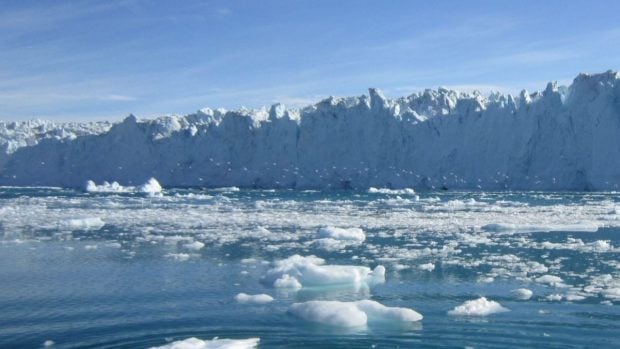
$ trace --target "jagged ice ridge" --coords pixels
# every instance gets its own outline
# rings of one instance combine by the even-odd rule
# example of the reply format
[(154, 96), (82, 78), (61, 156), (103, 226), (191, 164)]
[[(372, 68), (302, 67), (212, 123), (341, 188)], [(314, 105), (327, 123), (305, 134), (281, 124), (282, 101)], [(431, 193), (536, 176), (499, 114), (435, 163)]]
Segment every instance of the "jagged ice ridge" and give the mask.
[(332, 97), (297, 111), (277, 104), (268, 109), (231, 111), (204, 109), (186, 116), (166, 116), (151, 120), (138, 120), (133, 115), (118, 123), (53, 123), (42, 121), (0, 123), (0, 185), (44, 185), (82, 188), (87, 181), (116, 181), (124, 185), (139, 185), (154, 176), (163, 186), (182, 186), (274, 188), (377, 188), (456, 189), (614, 190), (620, 182), (620, 74), (609, 71), (601, 74), (579, 74), (568, 88), (550, 82), (544, 91), (531, 94), (523, 90), (518, 97), (496, 93), (485, 96), (479, 93), (461, 93), (445, 89), (429, 90), (393, 100), (385, 97), (379, 90), (370, 89), (368, 96), (341, 98)]

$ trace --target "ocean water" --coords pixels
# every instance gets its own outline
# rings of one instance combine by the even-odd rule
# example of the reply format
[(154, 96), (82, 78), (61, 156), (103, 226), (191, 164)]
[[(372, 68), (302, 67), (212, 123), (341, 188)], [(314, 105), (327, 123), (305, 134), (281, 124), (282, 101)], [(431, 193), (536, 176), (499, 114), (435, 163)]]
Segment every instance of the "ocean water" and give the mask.
[[(60, 188), (0, 188), (0, 348), (42, 348), (45, 341), (54, 341), (52, 348), (148, 348), (191, 337), (204, 339), (261, 337), (259, 348), (594, 348), (620, 347), (620, 194), (613, 193), (479, 192), (341, 191), (343, 192), (169, 189), (156, 198), (132, 193), (94, 194)], [(386, 266), (385, 283), (277, 289), (263, 279), (275, 262), (296, 255), (322, 257), (328, 265)], [(407, 323), (381, 322), (350, 328), (316, 323), (295, 317), (289, 310), (292, 303), (314, 300), (352, 301), (370, 298), (385, 305), (415, 309), (424, 316), (423, 321)], [(510, 310), (485, 316), (455, 316), (447, 313), (467, 301), (484, 296)], [(321, 227), (362, 228), (366, 241), (321, 240), (318, 232)], [(271, 295), (275, 301), (265, 304), (238, 304), (233, 297), (240, 293)], [(526, 288), (534, 293), (529, 300), (518, 299), (512, 290)]]

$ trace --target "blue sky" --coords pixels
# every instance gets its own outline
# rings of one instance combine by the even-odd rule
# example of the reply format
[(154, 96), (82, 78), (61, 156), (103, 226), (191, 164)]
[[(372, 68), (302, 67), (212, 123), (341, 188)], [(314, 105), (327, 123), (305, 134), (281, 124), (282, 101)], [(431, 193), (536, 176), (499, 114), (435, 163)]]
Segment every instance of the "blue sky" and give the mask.
[(365, 94), (368, 87), (379, 87), (389, 96), (401, 96), (430, 87), (446, 86), (462, 90), (517, 92), (521, 89), (541, 90), (550, 79), (567, 85), (579, 72), (597, 72), (620, 69), (620, 1), (297, 1), (292, 0), (238, 1), (25, 1), (2, 0), (0, 4), (0, 120), (22, 120), (36, 118), (59, 120), (80, 120), (119, 119), (131, 113), (144, 117), (175, 113), (185, 115), (203, 107), (235, 109), (241, 106), (258, 107), (279, 101), (292, 106), (306, 105), (330, 95), (344, 96)]

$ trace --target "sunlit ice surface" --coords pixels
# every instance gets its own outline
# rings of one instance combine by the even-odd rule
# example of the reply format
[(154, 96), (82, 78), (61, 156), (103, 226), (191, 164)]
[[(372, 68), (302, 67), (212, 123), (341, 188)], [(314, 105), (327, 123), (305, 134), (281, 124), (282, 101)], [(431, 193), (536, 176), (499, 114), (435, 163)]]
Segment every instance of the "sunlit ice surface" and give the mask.
[[(515, 347), (614, 347), (620, 330), (620, 197), (615, 193), (485, 192), (416, 192), (412, 190), (317, 191), (220, 189), (166, 189), (158, 196), (135, 193), (92, 193), (56, 188), (0, 188), (0, 348), (146, 348), (162, 346), (196, 337), (207, 346), (213, 338), (232, 339), (260, 338), (258, 348), (274, 348)], [(398, 320), (374, 313), (363, 300), (371, 300), (388, 307), (411, 309), (423, 316), (421, 320), (407, 312)], [(333, 307), (340, 307), (354, 315), (339, 322), (322, 316)]]

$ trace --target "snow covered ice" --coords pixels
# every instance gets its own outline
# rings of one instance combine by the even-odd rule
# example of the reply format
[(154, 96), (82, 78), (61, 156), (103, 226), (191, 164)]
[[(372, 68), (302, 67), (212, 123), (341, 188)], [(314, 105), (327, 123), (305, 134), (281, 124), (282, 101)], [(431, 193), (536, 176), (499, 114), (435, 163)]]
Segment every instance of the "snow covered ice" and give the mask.
[(273, 268), (269, 269), (264, 279), (275, 287), (296, 288), (306, 287), (345, 286), (361, 286), (371, 284), (381, 283), (385, 281), (385, 269), (382, 265), (376, 266), (372, 271), (369, 267), (348, 265), (326, 265), (323, 259), (313, 256), (306, 256), (295, 255), (275, 262)]
[(151, 349), (254, 349), (258, 346), (260, 339), (256, 338), (234, 340), (232, 339), (223, 339), (203, 340), (193, 337), (188, 339), (172, 342), (172, 343), (156, 347), (152, 347)]
[(497, 313), (506, 312), (510, 310), (502, 306), (497, 302), (490, 300), (489, 301), (486, 297), (482, 297), (477, 299), (464, 302), (462, 305), (457, 306), (452, 310), (448, 312), (449, 315), (462, 316), (485, 316)]
[[(271, 188), (350, 188), (369, 189), (370, 194), (411, 195), (414, 189), (442, 189), (617, 190), (620, 167), (615, 160), (620, 144), (618, 136), (620, 111), (614, 103), (620, 96), (620, 76), (615, 72), (609, 71), (601, 74), (579, 74), (568, 88), (551, 83), (541, 92), (530, 93), (523, 91), (519, 96), (468, 94), (445, 89), (429, 90), (396, 99), (388, 99), (379, 90), (370, 89), (367, 96), (341, 98), (332, 97), (299, 110), (289, 109), (280, 104), (264, 109), (231, 111), (204, 109), (186, 116), (166, 116), (151, 120), (139, 120), (133, 115), (118, 123), (55, 123), (40, 121), (20, 123), (0, 123), (0, 142), (4, 147), (0, 154), (0, 185), (25, 185), (81, 187), (86, 181), (120, 183), (113, 190), (126, 186), (139, 186), (153, 176), (165, 187), (184, 186)], [(142, 187), (147, 192), (157, 191), (157, 186)]]
[(264, 304), (272, 302), (274, 299), (270, 295), (264, 294), (253, 295), (249, 295), (245, 293), (239, 293), (234, 297), (237, 302), (243, 304)]
[(375, 301), (369, 300), (364, 300), (353, 302), (325, 301), (310, 301), (303, 303), (296, 303), (292, 305), (289, 310), (294, 315), (307, 321), (319, 323), (332, 326), (351, 327), (363, 326), (370, 322), (414, 322), (422, 320), (423, 316), (412, 309), (396, 307), (387, 307)]

